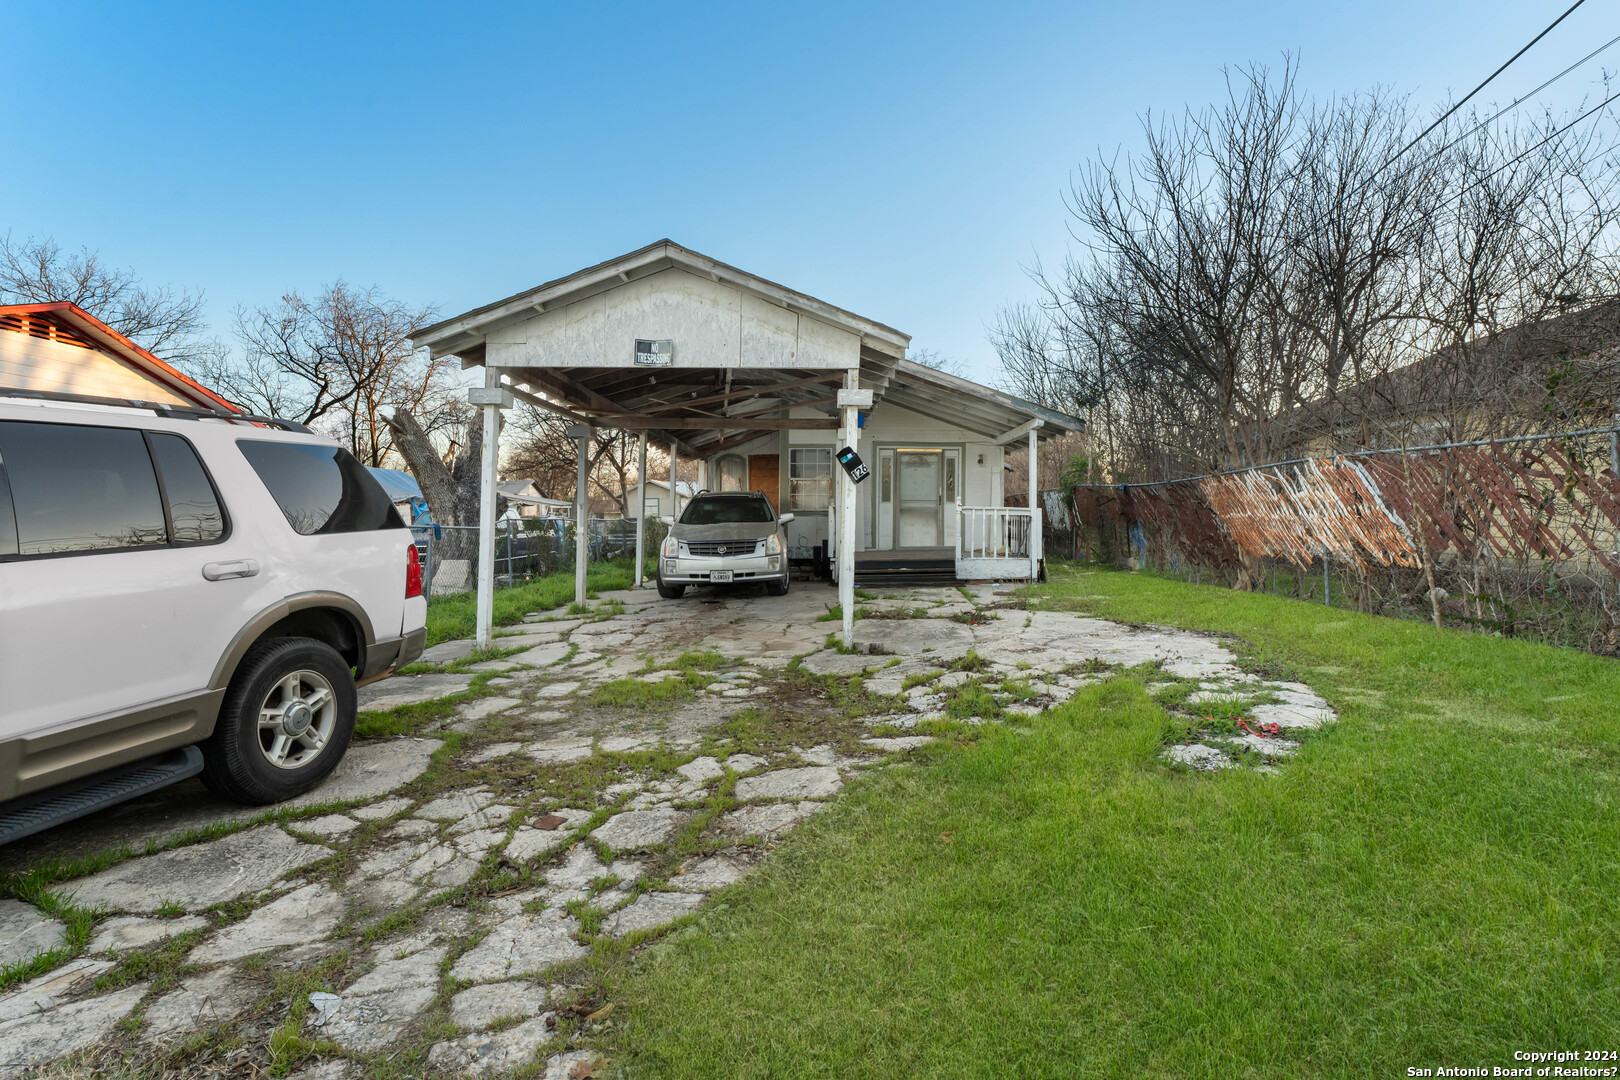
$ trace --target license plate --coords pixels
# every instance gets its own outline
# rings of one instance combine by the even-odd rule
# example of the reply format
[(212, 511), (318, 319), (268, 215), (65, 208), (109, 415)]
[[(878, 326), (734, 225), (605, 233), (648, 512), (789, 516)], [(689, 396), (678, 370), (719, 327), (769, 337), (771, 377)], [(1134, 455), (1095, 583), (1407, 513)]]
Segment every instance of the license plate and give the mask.
[(718, 570), (711, 572), (710, 580), (713, 582), (731, 582), (733, 579), (733, 571), (727, 570)]

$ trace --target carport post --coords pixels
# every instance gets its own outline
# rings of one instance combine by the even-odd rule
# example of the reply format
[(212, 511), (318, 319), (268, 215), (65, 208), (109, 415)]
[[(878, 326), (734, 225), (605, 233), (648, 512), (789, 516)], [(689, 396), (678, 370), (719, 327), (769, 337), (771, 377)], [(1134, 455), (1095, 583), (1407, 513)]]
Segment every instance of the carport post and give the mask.
[(499, 369), (485, 366), (485, 387), (468, 389), (468, 403), (482, 408), (484, 429), (481, 456), (479, 534), (478, 538), (475, 625), (475, 644), (479, 649), (487, 648), (492, 640), (494, 571), (494, 540), (501, 419), (500, 410), (513, 404), (512, 394), (501, 386)]
[(677, 486), (678, 464), (678, 445), (672, 441), (670, 445), (669, 460), (669, 484), (672, 502), (672, 515), (678, 520), (680, 513), (680, 504)]
[(575, 603), (581, 608), (585, 606), (588, 557), (589, 524), (588, 511), (588, 444), (591, 437), (591, 429), (588, 425), (576, 424), (568, 426), (564, 434), (576, 441), (578, 465), (574, 512), (576, 527), (575, 560)]
[(1031, 531), (1029, 543), (1030, 564), (1030, 585), (1036, 584), (1041, 556), (1040, 546), (1043, 539), (1039, 514), (1037, 510), (1038, 480), (1038, 427), (1032, 427), (1028, 433), (1028, 506), (1030, 510), (1030, 527)]
[[(853, 646), (855, 594), (856, 483), (842, 467), (835, 467), (834, 471), (838, 487), (838, 576), (839, 600), (842, 618), (842, 642), (846, 648)], [(841, 409), (840, 446), (855, 447), (859, 433), (858, 407), (850, 403)], [(845, 389), (858, 390), (859, 368), (852, 368), (845, 374)]]
[(646, 529), (645, 502), (648, 437), (646, 430), (642, 430), (638, 437), (638, 471), (636, 515), (634, 588), (639, 588), (643, 585), (644, 575)]

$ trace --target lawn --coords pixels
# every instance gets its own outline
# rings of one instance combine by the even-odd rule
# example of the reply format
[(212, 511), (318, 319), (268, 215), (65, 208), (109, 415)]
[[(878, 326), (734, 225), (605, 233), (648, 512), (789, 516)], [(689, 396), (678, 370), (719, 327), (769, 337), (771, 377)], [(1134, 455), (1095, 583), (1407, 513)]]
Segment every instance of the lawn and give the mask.
[(1514, 1066), (1514, 1050), (1620, 1049), (1620, 719), (1620, 664), (1581, 653), (1126, 573), (1059, 569), (1040, 606), (1239, 634), (1247, 657), (1312, 684), (1342, 715), (1277, 774), (1173, 772), (1156, 759), (1168, 718), (1130, 676), (1091, 687), (1017, 731), (996, 724), (856, 784), (694, 923), (605, 977), (618, 1010), (608, 1054), (631, 1077), (1397, 1077), (1410, 1068)]
[[(494, 594), (494, 625), (500, 626), (518, 623), (526, 613), (547, 611), (571, 604), (575, 594), (574, 572), (570, 569), (497, 590)], [(476, 627), (476, 592), (432, 596), (429, 602), (427, 620), (427, 645), (432, 645), (442, 641), (473, 637)], [(588, 595), (594, 597), (596, 592), (630, 588), (633, 582), (634, 559), (622, 559), (588, 564), (587, 571)]]

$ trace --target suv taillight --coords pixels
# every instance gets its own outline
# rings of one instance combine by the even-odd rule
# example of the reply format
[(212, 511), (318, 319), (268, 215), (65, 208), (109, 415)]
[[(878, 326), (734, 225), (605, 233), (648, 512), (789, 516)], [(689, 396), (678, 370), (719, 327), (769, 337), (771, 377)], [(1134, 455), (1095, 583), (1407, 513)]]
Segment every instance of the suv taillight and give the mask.
[(405, 598), (420, 597), (423, 593), (423, 582), (422, 571), (417, 546), (413, 543), (407, 549), (407, 560)]

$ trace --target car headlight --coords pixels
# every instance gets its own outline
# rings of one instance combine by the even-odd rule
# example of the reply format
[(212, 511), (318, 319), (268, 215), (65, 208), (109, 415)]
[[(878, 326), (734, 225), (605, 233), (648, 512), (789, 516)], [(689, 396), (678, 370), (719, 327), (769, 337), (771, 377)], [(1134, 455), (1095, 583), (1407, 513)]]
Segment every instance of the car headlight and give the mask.
[(769, 555), (779, 555), (781, 551), (782, 547), (779, 535), (774, 534), (767, 538), (765, 552)]
[(662, 555), (666, 558), (673, 558), (677, 556), (678, 552), (678, 540), (672, 535), (666, 537), (663, 543)]

